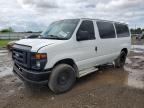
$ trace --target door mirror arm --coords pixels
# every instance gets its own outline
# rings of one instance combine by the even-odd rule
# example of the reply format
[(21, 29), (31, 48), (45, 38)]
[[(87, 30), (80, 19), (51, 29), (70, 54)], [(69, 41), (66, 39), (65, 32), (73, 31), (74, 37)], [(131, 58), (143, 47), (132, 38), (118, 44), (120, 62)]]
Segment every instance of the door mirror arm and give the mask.
[(89, 40), (90, 34), (89, 35), (88, 31), (84, 31), (80, 30), (79, 32), (78, 30), (77, 37), (77, 41)]

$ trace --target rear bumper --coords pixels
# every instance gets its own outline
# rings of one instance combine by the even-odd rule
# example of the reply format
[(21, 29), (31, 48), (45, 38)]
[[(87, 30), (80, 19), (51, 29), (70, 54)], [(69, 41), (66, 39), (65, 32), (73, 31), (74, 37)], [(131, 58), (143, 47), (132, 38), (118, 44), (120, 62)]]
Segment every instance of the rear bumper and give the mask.
[(46, 85), (48, 82), (49, 75), (51, 71), (38, 72), (36, 71), (27, 70), (23, 68), (16, 64), (14, 64), (13, 70), (14, 74), (15, 74), (22, 80), (27, 83), (33, 84), (36, 85)]

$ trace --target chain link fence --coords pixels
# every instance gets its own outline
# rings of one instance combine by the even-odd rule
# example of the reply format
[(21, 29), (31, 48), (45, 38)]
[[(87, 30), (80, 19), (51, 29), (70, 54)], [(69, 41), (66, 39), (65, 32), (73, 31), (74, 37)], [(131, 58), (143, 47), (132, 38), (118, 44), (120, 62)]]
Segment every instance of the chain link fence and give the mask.
[(15, 40), (24, 38), (26, 36), (35, 35), (39, 35), (41, 33), (0, 33), (0, 39), (4, 39)]

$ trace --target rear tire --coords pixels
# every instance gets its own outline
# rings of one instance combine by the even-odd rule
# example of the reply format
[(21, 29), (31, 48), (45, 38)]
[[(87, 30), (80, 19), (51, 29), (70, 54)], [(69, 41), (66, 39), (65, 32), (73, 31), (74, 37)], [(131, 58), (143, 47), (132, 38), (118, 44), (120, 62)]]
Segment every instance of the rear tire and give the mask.
[(48, 84), (50, 89), (55, 93), (62, 93), (67, 91), (71, 89), (76, 79), (75, 75), (75, 71), (70, 65), (64, 64), (60, 64), (58, 65), (53, 69), (49, 79), (49, 84)]
[(124, 67), (127, 55), (124, 51), (121, 51), (120, 55), (118, 57), (114, 62), (115, 62), (115, 67), (119, 68), (123, 68)]

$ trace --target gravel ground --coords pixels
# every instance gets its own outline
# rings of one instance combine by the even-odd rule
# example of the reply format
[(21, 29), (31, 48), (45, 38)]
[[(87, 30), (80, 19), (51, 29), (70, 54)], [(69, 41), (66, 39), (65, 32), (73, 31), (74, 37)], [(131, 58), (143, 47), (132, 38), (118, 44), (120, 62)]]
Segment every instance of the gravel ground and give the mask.
[(75, 85), (74, 85), (73, 89), (66, 93), (58, 95), (56, 95), (50, 91), (47, 87), (37, 87), (27, 86), (12, 73), (12, 65), (11, 54), (6, 51), (1, 50), (0, 53), (0, 108), (144, 108), (144, 55), (143, 48), (136, 46), (136, 48), (132, 49), (127, 59), (124, 69), (117, 69), (115, 68), (111, 65), (106, 65), (104, 66), (99, 70), (93, 73), (81, 78), (77, 80)]

